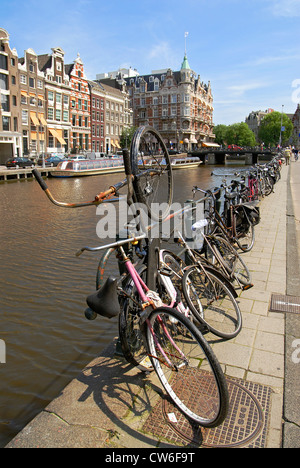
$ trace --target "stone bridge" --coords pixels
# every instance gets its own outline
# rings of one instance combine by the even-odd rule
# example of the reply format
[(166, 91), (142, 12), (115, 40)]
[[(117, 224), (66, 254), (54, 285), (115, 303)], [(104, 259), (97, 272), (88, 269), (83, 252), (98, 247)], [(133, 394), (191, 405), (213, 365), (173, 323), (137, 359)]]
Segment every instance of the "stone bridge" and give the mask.
[(220, 165), (224, 164), (228, 161), (235, 161), (240, 162), (244, 161), (245, 165), (251, 165), (256, 164), (261, 161), (269, 161), (276, 155), (276, 151), (272, 150), (250, 149), (235, 150), (223, 149), (211, 149), (203, 149), (196, 151), (189, 152), (189, 156), (196, 156), (200, 158), (203, 163), (214, 165)]

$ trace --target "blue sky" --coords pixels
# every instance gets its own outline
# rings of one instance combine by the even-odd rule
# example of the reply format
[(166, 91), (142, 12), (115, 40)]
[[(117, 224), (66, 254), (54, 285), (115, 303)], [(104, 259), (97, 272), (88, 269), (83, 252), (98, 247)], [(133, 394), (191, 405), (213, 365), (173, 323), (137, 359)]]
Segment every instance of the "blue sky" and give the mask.
[(147, 74), (156, 69), (167, 68), (179, 70), (184, 56), (185, 32), (189, 32), (186, 40), (188, 61), (191, 67), (206, 84), (210, 79), (214, 100), (214, 124), (228, 124), (244, 121), (246, 116), (253, 110), (272, 108), (289, 113), (294, 113), (300, 100), (300, 0), (132, 0), (128, 2), (121, 0), (54, 0), (50, 1), (32, 0), (0, 0), (0, 25), (10, 33), (10, 46), (16, 48), (20, 58), (26, 48), (33, 48), (37, 54), (50, 53), (52, 47), (63, 47), (66, 63), (72, 63), (80, 52), (88, 79), (96, 79), (96, 74), (130, 66), (137, 69), (140, 74)]

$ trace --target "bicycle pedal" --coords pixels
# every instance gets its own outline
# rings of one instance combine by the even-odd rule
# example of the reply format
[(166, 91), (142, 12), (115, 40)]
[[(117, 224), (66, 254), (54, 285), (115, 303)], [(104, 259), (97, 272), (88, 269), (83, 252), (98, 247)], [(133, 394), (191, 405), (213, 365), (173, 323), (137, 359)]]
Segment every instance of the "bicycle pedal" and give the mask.
[(242, 287), (243, 292), (244, 291), (250, 289), (255, 285), (251, 284), (250, 285), (246, 285)]

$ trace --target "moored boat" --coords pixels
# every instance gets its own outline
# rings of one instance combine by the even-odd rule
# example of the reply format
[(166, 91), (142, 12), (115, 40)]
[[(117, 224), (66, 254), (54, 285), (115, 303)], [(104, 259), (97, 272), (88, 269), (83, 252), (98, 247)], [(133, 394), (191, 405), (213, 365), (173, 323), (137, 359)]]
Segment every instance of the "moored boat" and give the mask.
[[(199, 157), (172, 157), (170, 158), (171, 162), (172, 170), (174, 170), (195, 167), (199, 166), (203, 163)], [(156, 158), (158, 159), (151, 158), (147, 159), (142, 162), (141, 160), (141, 165), (146, 168), (153, 167), (151, 166), (157, 165), (157, 161), (161, 160), (160, 161), (161, 166), (164, 167), (166, 163), (164, 159)]]
[(123, 172), (124, 170), (123, 158), (100, 158), (102, 159), (90, 160), (76, 160), (63, 161), (59, 163), (56, 169), (51, 172), (51, 176), (56, 177), (64, 178), (69, 177), (76, 177), (96, 175), (112, 173)]

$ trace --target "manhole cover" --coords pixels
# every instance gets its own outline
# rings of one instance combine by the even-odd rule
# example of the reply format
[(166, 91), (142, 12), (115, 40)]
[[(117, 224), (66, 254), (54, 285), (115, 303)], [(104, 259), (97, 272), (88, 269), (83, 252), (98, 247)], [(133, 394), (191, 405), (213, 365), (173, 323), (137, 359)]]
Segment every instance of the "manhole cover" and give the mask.
[(149, 433), (178, 445), (186, 445), (198, 447), (254, 447), (261, 448), (265, 446), (268, 422), (271, 392), (271, 388), (242, 380), (227, 378), (230, 402), (230, 408), (227, 418), (221, 426), (211, 429), (202, 428), (189, 420), (178, 410), (168, 398), (165, 398), (157, 404), (149, 416), (143, 427), (144, 432)]
[(271, 300), (270, 311), (281, 312), (296, 313), (300, 313), (300, 297), (293, 296), (279, 295), (274, 294), (271, 296)]

